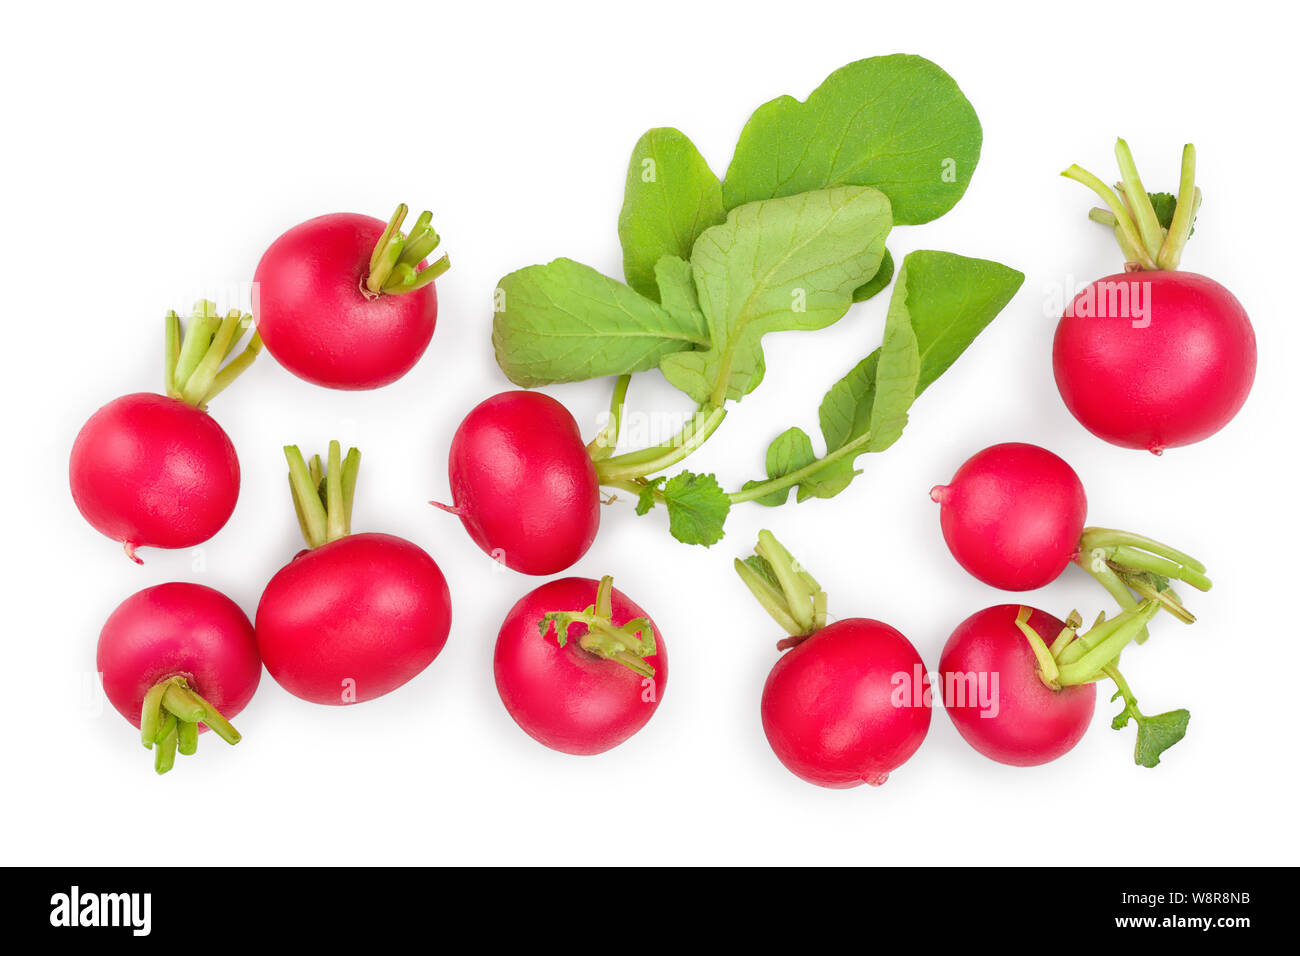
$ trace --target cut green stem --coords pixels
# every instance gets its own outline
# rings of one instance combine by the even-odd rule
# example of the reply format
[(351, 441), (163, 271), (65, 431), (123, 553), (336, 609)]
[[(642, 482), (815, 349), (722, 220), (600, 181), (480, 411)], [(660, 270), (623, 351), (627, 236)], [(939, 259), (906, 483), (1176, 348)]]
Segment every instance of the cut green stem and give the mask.
[(603, 429), (587, 446), (588, 452), (594, 463), (610, 458), (617, 446), (620, 434), (622, 417), (631, 378), (631, 374), (624, 374), (617, 377), (610, 403), (608, 421)]
[(764, 530), (759, 533), (754, 555), (746, 560), (737, 559), (734, 564), (735, 570), (760, 604), (789, 636), (776, 644), (779, 651), (795, 646), (827, 624), (827, 595), (813, 576), (804, 569), (770, 531)]
[(588, 652), (623, 665), (644, 677), (653, 677), (656, 669), (645, 659), (656, 654), (657, 650), (653, 627), (648, 618), (638, 617), (616, 626), (612, 620), (612, 607), (613, 577), (606, 575), (600, 581), (594, 603), (581, 611), (553, 612), (546, 614), (539, 623), (539, 629), (544, 639), (553, 629), (559, 646), (564, 647), (568, 641), (570, 628), (577, 623), (587, 629), (577, 640), (579, 647)]
[(141, 714), (141, 738), (146, 749), (153, 749), (156, 773), (163, 774), (173, 768), (177, 753), (190, 756), (197, 751), (198, 725), (202, 723), (232, 745), (240, 742), (241, 736), (219, 711), (191, 689), (185, 676), (175, 675), (155, 683), (144, 697)]
[(1132, 267), (1145, 270), (1173, 270), (1178, 268), (1183, 250), (1190, 236), (1200, 204), (1200, 191), (1195, 184), (1195, 147), (1187, 143), (1183, 149), (1179, 188), (1168, 230), (1162, 227), (1151, 199), (1141, 179), (1127, 143), (1119, 138), (1115, 150), (1122, 181), (1119, 195), (1094, 175), (1075, 164), (1062, 174), (1089, 187), (1103, 199), (1110, 211), (1093, 209), (1089, 218), (1113, 228), (1127, 262)]
[(363, 291), (370, 296), (408, 293), (427, 285), (446, 272), (450, 266), (449, 258), (445, 255), (421, 269), (420, 265), (440, 244), (440, 237), (431, 225), (432, 212), (421, 212), (408, 236), (400, 231), (409, 210), (405, 204), (399, 204), (372, 252), (367, 276), (363, 284)]
[(654, 474), (682, 461), (705, 442), (719, 426), (726, 414), (725, 407), (704, 405), (695, 413), (678, 434), (666, 442), (633, 452), (604, 459), (595, 463), (599, 480), (604, 484), (625, 480), (642, 478)]
[(361, 456), (358, 449), (352, 447), (344, 458), (341, 453), (341, 444), (331, 440), (328, 451), (328, 466), (323, 469), (318, 456), (314, 456), (310, 466), (297, 446), (285, 446), (284, 451), (289, 469), (289, 482), (300, 529), (309, 548), (316, 548), (350, 534), (352, 509)]
[(214, 303), (208, 300), (200, 300), (195, 307), (182, 337), (180, 318), (173, 310), (165, 316), (165, 339), (164, 390), (167, 395), (202, 409), (250, 366), (263, 347), (260, 337), (255, 332), (244, 351), (221, 367), (252, 323), (251, 316), (233, 309), (223, 318), (218, 317)]

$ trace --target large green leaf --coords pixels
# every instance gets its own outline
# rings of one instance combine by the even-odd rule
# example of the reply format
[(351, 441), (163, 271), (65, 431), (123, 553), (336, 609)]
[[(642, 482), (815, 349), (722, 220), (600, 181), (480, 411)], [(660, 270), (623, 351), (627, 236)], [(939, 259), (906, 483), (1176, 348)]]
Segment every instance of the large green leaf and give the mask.
[(665, 254), (688, 260), (695, 240), (706, 229), (725, 219), (720, 182), (690, 140), (680, 131), (670, 128), (656, 128), (644, 134), (634, 148), (627, 171), (624, 200), (618, 222), (618, 233), (622, 245), (624, 272), (629, 285), (647, 298), (658, 299), (659, 292), (655, 277), (655, 266)]
[[(505, 276), (499, 284), (492, 339), (498, 363), (512, 383), (528, 387), (648, 370), (671, 352), (708, 346), (708, 331), (701, 313), (688, 307), (666, 308), (621, 283), (573, 260), (562, 258), (545, 265), (531, 266)], [(676, 269), (673, 281), (680, 285), (682, 262)], [(681, 302), (684, 293), (676, 290), (674, 302)]]
[(982, 133), (976, 113), (953, 79), (937, 65), (919, 56), (898, 54), (859, 60), (832, 73), (804, 102), (785, 95), (760, 106), (744, 127), (723, 184), (723, 200), (728, 209), (753, 201), (840, 185), (873, 185), (890, 196), (895, 224), (927, 223), (950, 209), (964, 194), (979, 159)]
[(877, 274), (891, 222), (889, 202), (882, 192), (866, 187), (848, 186), (802, 193), (798, 195), (747, 204), (732, 210), (724, 223), (706, 230), (697, 240), (690, 260), (701, 307), (708, 321), (709, 348), (666, 355), (659, 364), (668, 381), (700, 402), (715, 403), (743, 398), (761, 382), (765, 369), (761, 340), (766, 333), (782, 330), (817, 330), (836, 322), (850, 307), (854, 290)]

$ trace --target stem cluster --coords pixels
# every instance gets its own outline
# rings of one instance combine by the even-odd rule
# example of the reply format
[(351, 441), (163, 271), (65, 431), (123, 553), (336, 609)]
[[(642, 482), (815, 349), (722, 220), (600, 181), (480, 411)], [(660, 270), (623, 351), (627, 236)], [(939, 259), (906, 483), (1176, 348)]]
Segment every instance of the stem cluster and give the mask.
[(419, 215), (409, 234), (402, 234), (401, 227), (410, 211), (405, 204), (399, 204), (372, 252), (367, 275), (363, 284), (363, 292), (373, 298), (383, 294), (399, 294), (408, 293), (427, 285), (446, 272), (451, 265), (446, 254), (420, 270), (420, 263), (440, 245), (440, 237), (431, 225), (432, 213), (426, 210)]
[(164, 381), (166, 395), (202, 409), (251, 365), (263, 347), (260, 337), (255, 331), (243, 351), (222, 367), (253, 322), (252, 316), (232, 309), (223, 317), (218, 315), (215, 304), (208, 300), (201, 300), (195, 304), (183, 336), (179, 314), (170, 310), (165, 317), (165, 348)]
[(343, 458), (339, 441), (330, 441), (327, 455), (327, 463), (323, 464), (319, 455), (314, 455), (308, 463), (297, 446), (285, 446), (284, 451), (289, 468), (289, 483), (301, 532), (309, 548), (315, 548), (350, 534), (352, 508), (361, 457), (359, 449), (351, 448)]
[(566, 647), (570, 627), (577, 623), (587, 629), (578, 639), (578, 645), (585, 651), (623, 665), (644, 677), (654, 677), (655, 669), (645, 658), (655, 655), (657, 650), (653, 627), (648, 618), (638, 617), (616, 626), (612, 620), (612, 607), (613, 577), (606, 575), (600, 581), (594, 603), (581, 611), (552, 612), (545, 615), (539, 623), (539, 629), (544, 639), (553, 627), (559, 647)]
[(155, 770), (160, 775), (173, 768), (177, 753), (190, 756), (197, 751), (198, 724), (202, 723), (229, 744), (237, 744), (242, 737), (217, 709), (191, 688), (184, 677), (177, 675), (159, 681), (146, 694), (142, 706), (140, 726), (143, 746), (154, 752)]
[(735, 559), (734, 566), (741, 579), (766, 611), (789, 636), (778, 642), (777, 649), (783, 651), (795, 646), (827, 624), (827, 595), (813, 576), (803, 569), (786, 548), (767, 529), (759, 533), (754, 555), (745, 560)]
[(1089, 215), (1093, 220), (1112, 227), (1131, 270), (1176, 270), (1201, 203), (1201, 192), (1195, 184), (1195, 147), (1191, 144), (1185, 144), (1182, 157), (1180, 183), (1173, 217), (1167, 229), (1161, 225), (1150, 196), (1144, 187), (1129, 147), (1123, 139), (1118, 139), (1115, 151), (1122, 179), (1113, 190), (1096, 176), (1074, 164), (1061, 174), (1087, 186), (1105, 202), (1107, 208), (1093, 210)]

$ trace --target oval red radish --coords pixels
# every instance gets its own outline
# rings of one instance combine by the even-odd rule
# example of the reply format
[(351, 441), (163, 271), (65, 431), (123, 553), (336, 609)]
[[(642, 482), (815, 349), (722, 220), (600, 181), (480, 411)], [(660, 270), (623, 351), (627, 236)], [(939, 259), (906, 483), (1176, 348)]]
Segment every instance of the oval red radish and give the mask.
[[(944, 706), (961, 736), (979, 752), (996, 761), (1016, 766), (1034, 766), (1057, 759), (1075, 747), (1088, 730), (1096, 705), (1096, 687), (1093, 682), (1051, 690), (1040, 678), (1038, 659), (1016, 622), (1021, 609), (1018, 605), (1000, 605), (977, 612), (958, 625), (941, 651), (939, 670)], [(1066, 629), (1065, 623), (1041, 610), (1032, 609), (1027, 624), (1049, 641)]]
[[(1083, 289), (1070, 304), (1057, 327), (1053, 349), (1053, 369), (1066, 408), (1092, 433), (1113, 444), (1160, 453), (1165, 449), (1199, 442), (1223, 428), (1241, 409), (1252, 387), (1257, 363), (1256, 335), (1243, 306), (1225, 287), (1205, 276), (1176, 270), (1201, 200), (1195, 184), (1195, 149), (1185, 146), (1178, 197), (1146, 193), (1126, 143), (1121, 138), (1115, 147), (1123, 178), (1122, 197), (1078, 165), (1063, 173), (1097, 192), (1110, 209), (1094, 210), (1093, 218), (1113, 227), (1127, 261), (1125, 273), (1102, 278)], [(1162, 219), (1156, 202), (1167, 212)]]
[(203, 585), (175, 582), (147, 588), (124, 600), (108, 618), (98, 639), (97, 662), (105, 693), (116, 710), (141, 731), (143, 745), (154, 750), (156, 772), (165, 774), (173, 765), (176, 754), (194, 754), (199, 733), (210, 728), (232, 745), (241, 739), (228, 720), (238, 715), (251, 699), (260, 681), (261, 667), (253, 628), (244, 612), (224, 594)]
[(483, 401), (464, 418), (453, 439), (448, 460), (452, 506), (439, 506), (459, 516), (470, 536), (481, 549), (514, 570), (535, 575), (552, 574), (567, 569), (586, 553), (598, 532), (601, 496), (595, 469), (573, 416), (558, 402), (543, 393), (510, 390)]
[(99, 409), (79, 431), (70, 455), (69, 478), (74, 503), (89, 523), (104, 535), (121, 543), (130, 558), (140, 564), (136, 549), (146, 546), (175, 549), (197, 546), (215, 535), (232, 515), (240, 489), (240, 471), (235, 449), (227, 434), (206, 411), (206, 404), (251, 364), (262, 345), (255, 333), (244, 352), (222, 367), (250, 321), (236, 309), (222, 319), (211, 302), (199, 302), (182, 341), (179, 319), (174, 311), (166, 316), (166, 394), (134, 393), (120, 397)]
[[(1133, 717), (1140, 723), (1135, 761), (1153, 767), (1161, 753), (1179, 740), (1186, 725), (1186, 711), (1148, 717), (1137, 709), (1137, 703), (1117, 666), (1121, 654), (1144, 630), (1161, 605), (1148, 599), (1109, 620), (1103, 615), (1087, 632), (1079, 634), (1081, 619), (1074, 613), (1064, 622), (1041, 610), (1019, 605), (1000, 605), (977, 612), (958, 625), (944, 646), (939, 663), (940, 696), (958, 732), (975, 750), (998, 762), (1015, 766), (1036, 766), (1055, 760), (1072, 750), (1088, 729), (1096, 706), (1096, 682), (1106, 676), (1115, 682), (1126, 706), (1112, 726), (1119, 730)], [(1177, 734), (1166, 732), (1181, 716)]]
[(309, 546), (272, 577), (263, 593), (256, 614), (256, 639), (269, 674), (291, 694), (316, 703), (338, 705), (368, 701), (396, 689), (423, 671), (443, 649), (450, 629), (451, 607), (449, 588), (436, 562), (416, 544), (394, 535), (374, 533), (350, 534), (351, 505), (361, 455), (353, 448), (343, 460), (338, 442), (331, 442), (327, 467), (316, 457), (310, 467), (295, 446), (286, 448), (292, 486), (303, 532)]
[(1088, 571), (1124, 609), (1132, 609), (1140, 598), (1157, 600), (1171, 613), (1188, 624), (1195, 620), (1169, 585), (1169, 579), (1181, 580), (1204, 592), (1212, 587), (1204, 565), (1188, 554), (1144, 536), (1102, 527), (1084, 528), (1087, 504), (1083, 486), (1074, 470), (1063, 459), (1036, 445), (1006, 442), (979, 451), (959, 467), (951, 482), (931, 489), (931, 498), (940, 504), (941, 529), (952, 554), (963, 567), (982, 582), (1011, 591), (1032, 590), (1053, 582), (1072, 561)]
[(826, 596), (815, 581), (766, 530), (760, 534), (755, 556), (734, 566), (757, 599), (791, 635), (776, 645), (785, 652), (773, 667), (764, 686), (761, 704), (762, 722), (769, 744), (783, 765), (802, 780), (829, 788), (847, 788), (864, 784), (879, 785), (912, 756), (924, 740), (931, 721), (928, 674), (914, 646), (897, 630), (879, 621), (852, 617), (826, 625)]
[(577, 755), (592, 755), (612, 749), (639, 731), (653, 717), (666, 686), (668, 671), (667, 651), (659, 631), (643, 610), (611, 585), (613, 580), (571, 577), (549, 582), (531, 591), (512, 607), (499, 632), (493, 657), (497, 690), (509, 714), (526, 733), (550, 749)]
[(446, 255), (429, 265), (424, 261), (441, 242), (426, 211), (418, 218), (408, 237), (400, 232), (408, 208), (402, 204), (388, 223), (370, 216), (343, 213), (321, 216), (297, 225), (276, 239), (261, 258), (254, 276), (254, 313), (267, 350), (290, 372), (310, 382), (331, 388), (357, 390), (378, 388), (402, 378), (423, 355), (433, 335), (437, 317), (437, 299), (433, 281), (450, 267)]
[(1028, 590), (1042, 587), (1056, 579), (1078, 553), (1088, 507), (1083, 485), (1069, 464), (1048, 450), (1026, 443), (1006, 443), (988, 447), (968, 459), (957, 471), (949, 484), (934, 487), (930, 497), (940, 504), (941, 530), (952, 554), (967, 571), (986, 584), (1006, 590)]

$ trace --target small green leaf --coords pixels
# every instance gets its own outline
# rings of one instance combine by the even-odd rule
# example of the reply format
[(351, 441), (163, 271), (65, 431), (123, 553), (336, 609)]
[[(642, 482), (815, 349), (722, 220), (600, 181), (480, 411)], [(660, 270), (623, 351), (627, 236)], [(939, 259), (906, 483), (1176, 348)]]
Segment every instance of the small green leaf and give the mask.
[(853, 291), (877, 273), (884, 251), (884, 242), (890, 227), (889, 202), (881, 192), (865, 187), (841, 187), (753, 203), (731, 210), (725, 223), (705, 231), (695, 243), (691, 261), (701, 306), (708, 321), (708, 347), (697, 351), (668, 353), (659, 364), (668, 381), (698, 401), (714, 404), (741, 399), (761, 382), (765, 370), (761, 340), (768, 331), (823, 329), (841, 318), (852, 304)]
[(531, 266), (505, 276), (499, 283), (492, 338), (498, 364), (513, 383), (527, 387), (624, 374), (653, 368), (665, 356), (676, 351), (708, 346), (708, 330), (699, 311), (666, 309), (625, 285), (573, 260), (562, 258), (545, 265)]
[(953, 79), (937, 65), (921, 57), (901, 54), (860, 60), (836, 70), (803, 102), (785, 95), (760, 106), (745, 125), (723, 183), (723, 200), (728, 209), (750, 202), (841, 185), (875, 186), (888, 195), (897, 224), (927, 223), (950, 209), (963, 196), (979, 159), (983, 133), (974, 110)]
[(656, 490), (668, 479), (662, 476), (648, 481), (644, 487), (639, 491), (635, 512), (639, 517), (646, 514), (656, 505)]
[(687, 471), (669, 478), (662, 489), (668, 512), (670, 532), (680, 541), (689, 544), (713, 545), (723, 537), (723, 527), (731, 505), (728, 498), (713, 474), (699, 475)]
[(855, 289), (852, 300), (856, 303), (866, 301), (885, 289), (893, 279), (895, 268), (891, 253), (886, 249), (876, 274), (871, 280)]
[(1132, 718), (1137, 721), (1137, 736), (1134, 754), (1135, 763), (1143, 767), (1152, 768), (1158, 765), (1162, 754), (1184, 738), (1191, 715), (1185, 708), (1151, 716), (1143, 715), (1136, 708), (1136, 702), (1131, 702), (1112, 720), (1112, 727), (1117, 730), (1124, 728)]
[(775, 590), (781, 591), (781, 584), (770, 562), (759, 554), (753, 554), (743, 559), (744, 563)]
[[(1177, 204), (1177, 196), (1166, 192), (1158, 192), (1156, 193), (1148, 193), (1160, 225), (1163, 229), (1167, 230), (1171, 227)], [(1189, 233), (1189, 237), (1194, 234), (1194, 226)]]
[(618, 233), (623, 249), (624, 272), (629, 286), (649, 298), (658, 298), (660, 289), (656, 281), (656, 265), (665, 254), (688, 260), (695, 241), (701, 232), (725, 219), (720, 182), (690, 140), (680, 131), (670, 128), (656, 128), (644, 134), (634, 148), (627, 171), (624, 202), (618, 221)]
[[(766, 471), (768, 480), (780, 478), (812, 463), (817, 459), (809, 437), (801, 428), (792, 427), (772, 441), (766, 455)], [(766, 506), (778, 506), (785, 503), (791, 489), (783, 488), (763, 497), (752, 499), (758, 504)], [(754, 479), (743, 486), (745, 490), (765, 483)]]

